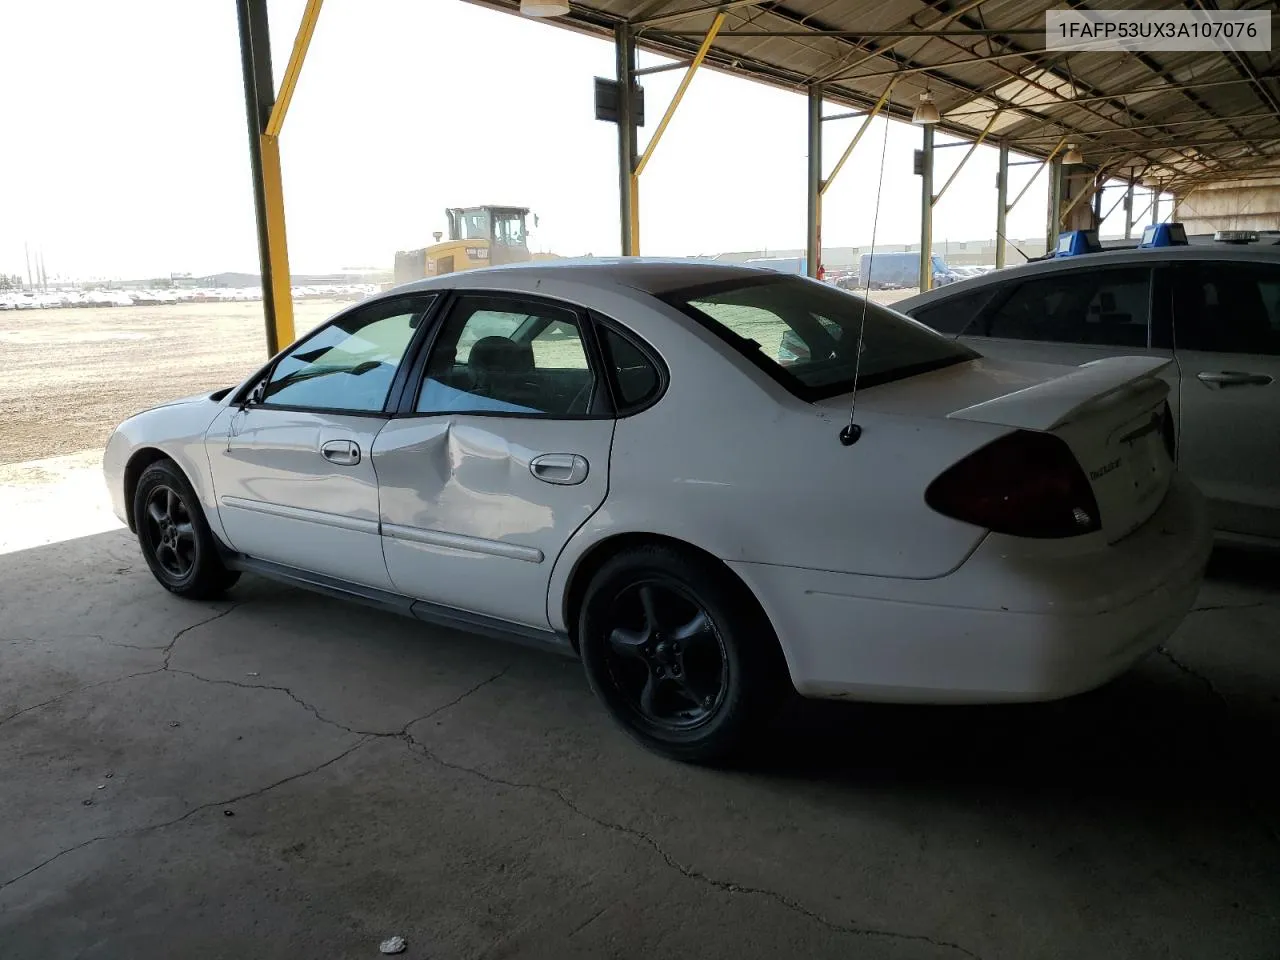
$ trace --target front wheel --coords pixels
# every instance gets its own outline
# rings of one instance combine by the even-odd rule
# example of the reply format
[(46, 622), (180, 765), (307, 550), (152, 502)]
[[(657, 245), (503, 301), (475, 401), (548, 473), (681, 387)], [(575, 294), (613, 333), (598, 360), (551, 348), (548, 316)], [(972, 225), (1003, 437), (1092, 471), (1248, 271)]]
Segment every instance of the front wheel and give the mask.
[(172, 461), (160, 460), (146, 468), (139, 479), (134, 496), (134, 523), (142, 553), (154, 576), (169, 591), (185, 598), (201, 600), (217, 597), (239, 580), (239, 573), (227, 569), (222, 563), (198, 497), (183, 473)]
[(746, 589), (716, 562), (687, 551), (656, 545), (626, 550), (606, 562), (592, 579), (585, 596), (579, 620), (579, 647), (589, 683), (615, 720), (640, 743), (664, 756), (689, 762), (712, 763), (732, 759), (772, 715), (780, 693), (785, 689), (785, 668), (770, 626)]

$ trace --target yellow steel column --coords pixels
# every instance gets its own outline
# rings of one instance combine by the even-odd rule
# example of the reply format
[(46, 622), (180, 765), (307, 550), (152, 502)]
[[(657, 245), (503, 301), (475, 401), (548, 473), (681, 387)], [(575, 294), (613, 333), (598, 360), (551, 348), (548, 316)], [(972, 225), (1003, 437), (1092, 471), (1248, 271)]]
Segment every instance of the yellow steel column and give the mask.
[(632, 256), (640, 256), (640, 179), (639, 174), (633, 172), (630, 176), (630, 183), (631, 197), (629, 231)]
[(273, 355), (295, 338), (278, 138), (318, 19), (322, 0), (308, 0), (277, 98), (272, 75), (266, 0), (237, 0), (253, 174), (268, 353)]
[(259, 138), (261, 159), (267, 250), (267, 258), (271, 265), (270, 282), (274, 307), (274, 327), (277, 350), (292, 343), (295, 337), (291, 283), (287, 245), (284, 204), (278, 137), (263, 133)]

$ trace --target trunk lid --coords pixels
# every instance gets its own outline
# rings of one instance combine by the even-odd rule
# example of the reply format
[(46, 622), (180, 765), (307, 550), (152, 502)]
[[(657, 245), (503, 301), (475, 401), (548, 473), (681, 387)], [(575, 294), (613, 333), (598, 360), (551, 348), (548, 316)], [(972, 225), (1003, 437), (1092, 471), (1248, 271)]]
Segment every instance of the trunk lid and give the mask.
[(1157, 375), (1173, 361), (1148, 357), (1112, 357), (1088, 363), (1056, 377), (950, 412), (948, 418), (1051, 433), (1066, 442), (1089, 478), (1100, 511), (1103, 532), (1111, 543), (1124, 537), (1146, 521), (1161, 505), (1175, 470), (1165, 440), (1168, 384)]

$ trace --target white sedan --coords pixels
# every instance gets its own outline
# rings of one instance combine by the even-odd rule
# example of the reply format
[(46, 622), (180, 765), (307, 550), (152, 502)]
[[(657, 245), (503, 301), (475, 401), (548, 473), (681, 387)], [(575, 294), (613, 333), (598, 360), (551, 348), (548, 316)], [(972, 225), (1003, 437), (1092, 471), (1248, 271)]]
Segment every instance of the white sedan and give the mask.
[[(213, 597), (248, 570), (446, 625), (537, 641), (581, 656), (589, 682), (614, 718), (645, 745), (682, 760), (714, 761), (739, 747), (783, 693), (929, 704), (1057, 699), (1106, 683), (1167, 638), (1191, 607), (1212, 542), (1201, 496), (1173, 467), (1162, 359), (1118, 357), (1076, 368), (989, 359), (897, 313), (815, 281), (721, 264), (632, 260), (542, 263), (457, 273), (401, 287), (344, 310), (235, 387), (178, 401), (131, 417), (110, 437), (103, 464), (117, 514), (136, 532), (146, 561), (164, 588), (191, 599)], [(780, 349), (784, 334), (804, 341), (803, 360)]]

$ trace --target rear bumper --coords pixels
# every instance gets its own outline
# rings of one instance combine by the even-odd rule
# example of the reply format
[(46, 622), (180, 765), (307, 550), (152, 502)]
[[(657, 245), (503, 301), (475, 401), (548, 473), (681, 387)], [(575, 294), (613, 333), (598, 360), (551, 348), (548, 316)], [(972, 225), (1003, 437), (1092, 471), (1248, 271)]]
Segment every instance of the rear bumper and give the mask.
[(1091, 689), (1115, 677), (1169, 637), (1192, 607), (1211, 548), (1212, 534), (1202, 496), (1179, 475), (1157, 513), (1124, 540), (1104, 549), (1085, 549), (1068, 541), (1028, 541), (989, 535), (966, 562), (948, 576), (927, 580), (879, 578), (756, 564), (730, 563), (762, 602), (780, 638), (796, 688), (802, 695), (900, 702), (953, 703), (1052, 700)]

